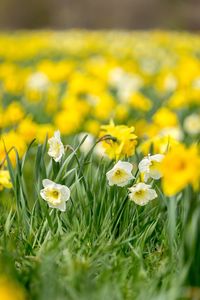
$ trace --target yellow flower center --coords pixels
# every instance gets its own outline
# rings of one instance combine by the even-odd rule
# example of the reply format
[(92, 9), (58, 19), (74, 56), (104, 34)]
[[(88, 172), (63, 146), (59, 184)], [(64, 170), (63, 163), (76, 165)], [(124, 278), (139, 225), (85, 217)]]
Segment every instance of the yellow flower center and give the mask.
[(57, 199), (59, 194), (58, 191), (53, 191), (52, 193), (52, 197)]
[(178, 161), (175, 165), (176, 170), (179, 171), (184, 170), (185, 169), (187, 165), (185, 161), (181, 160), (183, 161)]
[(54, 203), (58, 203), (59, 201), (60, 193), (59, 191), (54, 189), (51, 189), (46, 191), (46, 195), (48, 199), (49, 202)]
[(150, 168), (150, 170), (155, 170), (159, 169), (160, 165), (160, 163), (156, 161), (151, 161)]
[(120, 177), (122, 175), (122, 171), (118, 169), (117, 171), (116, 169), (115, 176)]
[(121, 182), (125, 180), (126, 180), (127, 176), (127, 173), (122, 169), (118, 169), (114, 172), (113, 176), (113, 180), (116, 182)]
[(143, 198), (145, 194), (145, 191), (144, 190), (140, 190), (135, 192), (135, 196), (139, 198)]

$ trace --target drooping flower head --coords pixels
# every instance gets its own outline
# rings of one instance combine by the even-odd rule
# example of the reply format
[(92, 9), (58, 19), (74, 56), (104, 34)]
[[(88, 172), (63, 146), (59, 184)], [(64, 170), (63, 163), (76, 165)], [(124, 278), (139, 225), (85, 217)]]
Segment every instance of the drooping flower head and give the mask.
[(109, 156), (109, 158), (117, 160), (121, 158), (128, 157), (132, 156), (134, 154), (137, 141), (136, 142), (137, 137), (134, 133), (135, 128), (134, 127), (130, 127), (123, 125), (116, 125), (115, 126), (113, 122), (109, 122), (111, 123), (108, 125), (101, 126), (100, 138), (101, 137), (107, 136), (108, 138), (103, 141), (102, 142), (103, 148), (105, 149), (105, 153)]
[(143, 206), (147, 204), (150, 201), (156, 198), (157, 197), (157, 193), (156, 192), (151, 186), (141, 182), (138, 183), (134, 185), (130, 188), (129, 189), (130, 193), (129, 194), (129, 198), (130, 200), (135, 202), (138, 205)]
[(70, 197), (70, 191), (68, 187), (64, 185), (57, 184), (54, 182), (48, 179), (44, 179), (43, 182), (44, 190), (43, 188), (40, 192), (41, 197), (48, 203), (49, 207), (58, 209), (61, 211), (65, 211), (66, 209), (66, 201), (68, 201)]
[(141, 160), (138, 166), (140, 171), (144, 177), (144, 180), (145, 182), (150, 178), (157, 180), (161, 178), (162, 176), (162, 174), (160, 168), (160, 164), (164, 157), (164, 155), (162, 154), (157, 154), (153, 155), (149, 155)]
[(106, 175), (110, 186), (116, 185), (121, 187), (127, 185), (130, 180), (134, 178), (134, 177), (131, 172), (132, 172), (133, 166), (131, 163), (127, 162), (118, 161), (113, 168), (109, 171), (108, 171)]
[(161, 171), (163, 175), (162, 185), (164, 192), (167, 196), (172, 196), (184, 189), (187, 185), (191, 184), (195, 188), (197, 188), (199, 183), (200, 177), (200, 163), (199, 150), (197, 145), (193, 145), (188, 148), (183, 144), (179, 144), (179, 145), (171, 149), (166, 155), (163, 160), (161, 164)]
[(59, 162), (61, 159), (64, 153), (64, 146), (61, 140), (60, 136), (60, 132), (58, 131), (57, 131), (53, 134), (55, 135), (48, 140), (49, 148), (48, 154), (57, 162)]

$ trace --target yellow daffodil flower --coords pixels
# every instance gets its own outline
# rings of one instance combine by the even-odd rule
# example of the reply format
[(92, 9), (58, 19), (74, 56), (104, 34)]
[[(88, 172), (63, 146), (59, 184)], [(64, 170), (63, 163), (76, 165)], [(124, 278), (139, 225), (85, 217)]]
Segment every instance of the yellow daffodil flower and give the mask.
[(137, 140), (137, 137), (134, 133), (134, 126), (130, 127), (123, 125), (116, 125), (112, 122), (108, 125), (101, 126), (101, 130), (100, 135), (102, 137), (108, 137), (102, 143), (104, 150), (105, 148), (105, 152), (111, 159), (115, 159), (117, 160), (120, 158), (128, 157), (133, 155), (135, 151), (135, 147), (137, 143), (136, 138)]
[(176, 194), (182, 190), (190, 184), (195, 188), (197, 188), (199, 183), (200, 177), (200, 163), (199, 150), (197, 146), (193, 145), (188, 148), (183, 144), (179, 144), (179, 145), (173, 148), (167, 153), (162, 161), (161, 166), (161, 171), (163, 175), (162, 182), (164, 193), (168, 196), (172, 196)]

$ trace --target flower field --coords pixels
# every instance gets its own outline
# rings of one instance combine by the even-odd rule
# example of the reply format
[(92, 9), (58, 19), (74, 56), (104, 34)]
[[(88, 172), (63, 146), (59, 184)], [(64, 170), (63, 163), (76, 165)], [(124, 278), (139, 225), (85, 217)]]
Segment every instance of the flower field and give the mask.
[(145, 32), (107, 31), (92, 32), (71, 30), (66, 32), (44, 31), (0, 33), (0, 260), (0, 300), (23, 300), (27, 299), (50, 300), (90, 300), (115, 300), (128, 299), (151, 300), (200, 299), (200, 199), (199, 195), (200, 173), (199, 138), (200, 134), (200, 35), (186, 33), (154, 31)]

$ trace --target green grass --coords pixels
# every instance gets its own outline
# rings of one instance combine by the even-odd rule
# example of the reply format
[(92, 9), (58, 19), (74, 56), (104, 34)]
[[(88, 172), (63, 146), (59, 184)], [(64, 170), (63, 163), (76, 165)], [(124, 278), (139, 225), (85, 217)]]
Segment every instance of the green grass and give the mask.
[[(13, 168), (7, 156), (7, 163), (14, 188), (12, 192), (4, 191), (1, 195), (0, 242), (0, 264), (1, 272), (22, 284), (27, 292), (28, 299), (51, 300), (73, 299), (96, 300), (146, 299), (150, 300), (197, 299), (192, 296), (193, 287), (200, 286), (200, 198), (189, 187), (175, 198), (166, 198), (161, 191), (159, 184), (154, 185), (159, 197), (144, 207), (139, 207), (127, 199), (127, 188), (109, 187), (106, 180), (106, 173), (114, 163), (105, 159), (97, 159), (91, 151), (86, 155), (80, 153), (78, 142), (73, 141), (74, 149), (68, 149), (61, 164), (57, 165), (48, 158), (46, 144), (37, 146), (33, 143), (21, 161), (17, 156), (17, 166)], [(64, 213), (50, 209), (46, 203), (39, 195), (43, 178), (49, 178), (70, 187), (71, 191), (71, 197), (67, 204), (67, 209)], [(137, 162), (136, 155), (130, 161)], [(199, 289), (195, 290), (199, 298)]]

